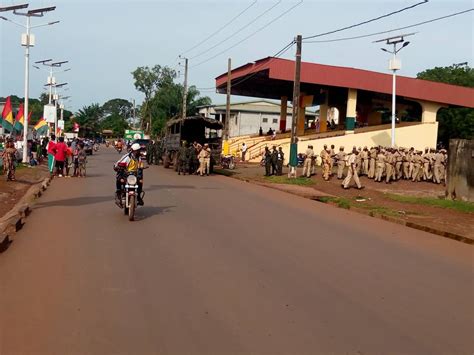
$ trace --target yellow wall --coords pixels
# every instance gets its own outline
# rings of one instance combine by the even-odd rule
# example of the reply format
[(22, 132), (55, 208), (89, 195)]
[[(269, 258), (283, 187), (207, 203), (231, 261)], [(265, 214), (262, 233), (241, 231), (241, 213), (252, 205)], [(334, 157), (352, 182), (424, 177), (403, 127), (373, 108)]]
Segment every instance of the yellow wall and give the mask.
[[(315, 151), (318, 155), (325, 144), (329, 146), (334, 143), (337, 151), (340, 146), (344, 146), (346, 152), (351, 151), (353, 146), (360, 147), (368, 147), (381, 145), (384, 146), (390, 146), (391, 140), (390, 129), (352, 134), (348, 134), (341, 136), (320, 139), (308, 140), (300, 140), (298, 144), (298, 152), (301, 153), (305, 151), (308, 145), (313, 145)], [(408, 148), (413, 147), (418, 150), (424, 150), (426, 147), (435, 148), (437, 142), (438, 122), (431, 124), (421, 124), (396, 128), (396, 145), (400, 147), (404, 147)], [(281, 143), (285, 156), (285, 164), (288, 164), (289, 152), (289, 142)]]

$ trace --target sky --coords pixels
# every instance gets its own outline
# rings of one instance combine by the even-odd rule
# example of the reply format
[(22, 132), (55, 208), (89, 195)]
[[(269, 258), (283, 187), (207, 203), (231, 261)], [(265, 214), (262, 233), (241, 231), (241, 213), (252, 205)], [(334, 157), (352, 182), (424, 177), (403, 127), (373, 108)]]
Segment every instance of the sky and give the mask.
[[(288, 12), (299, 0), (259, 0), (231, 24), (211, 38), (190, 51), (194, 47), (215, 32), (234, 17), (252, 4), (256, 0), (140, 0), (128, 1), (118, 0), (84, 1), (70, 0), (30, 0), (30, 9), (55, 5), (57, 9), (41, 18), (32, 18), (32, 26), (60, 19), (60, 24), (32, 29), (36, 37), (36, 46), (31, 49), (31, 62), (50, 58), (56, 61), (69, 60), (70, 71), (56, 74), (57, 82), (67, 82), (69, 89), (61, 94), (71, 96), (65, 107), (73, 111), (94, 103), (102, 104), (112, 98), (135, 99), (139, 105), (144, 96), (135, 89), (131, 72), (139, 66), (165, 65), (183, 72), (178, 55), (183, 54), (189, 58), (189, 84), (203, 89), (201, 94), (210, 96), (216, 104), (225, 103), (225, 96), (214, 92), (215, 77), (227, 71), (227, 59), (232, 57), (232, 66), (237, 67), (264, 57), (274, 55), (297, 35), (309, 36), (357, 23), (420, 2), (420, 0), (334, 0), (330, 1), (306, 0)], [(384, 35), (342, 42), (303, 44), (302, 61), (388, 72), (389, 54), (380, 50), (381, 45), (372, 41), (394, 35), (417, 32), (409, 38), (410, 44), (399, 53), (403, 66), (398, 75), (413, 76), (425, 69), (465, 62), (473, 66), (474, 56), (473, 46), (474, 12), (406, 30), (392, 32)], [(409, 25), (474, 7), (473, 0), (430, 0), (429, 2), (402, 13), (362, 26), (320, 38), (325, 39), (362, 35)], [(25, 29), (0, 19), (0, 96), (16, 95), (24, 97), (24, 50), (20, 45), (21, 34)], [(30, 97), (40, 97), (48, 74), (44, 71), (30, 68)], [(0, 7), (23, 3), (28, 0), (0, 0)], [(24, 24), (25, 17), (2, 13), (6, 17)], [(281, 57), (294, 59), (294, 46)], [(246, 100), (242, 97), (232, 96), (234, 102)], [(248, 39), (228, 50), (227, 49), (250, 35)], [(220, 52), (225, 52), (215, 58), (205, 61)], [(220, 45), (215, 45), (232, 35), (232, 37)], [(182, 75), (176, 80), (183, 81)], [(257, 18), (250, 26), (245, 26)]]

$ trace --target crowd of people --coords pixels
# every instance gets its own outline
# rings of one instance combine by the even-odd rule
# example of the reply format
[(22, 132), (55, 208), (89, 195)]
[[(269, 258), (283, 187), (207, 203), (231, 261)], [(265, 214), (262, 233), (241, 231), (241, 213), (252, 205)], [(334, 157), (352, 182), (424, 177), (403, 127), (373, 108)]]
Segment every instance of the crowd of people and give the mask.
[[(40, 164), (44, 161), (47, 161), (49, 171), (51, 175), (59, 177), (85, 177), (86, 173), (87, 155), (85, 150), (86, 142), (82, 139), (75, 138), (66, 141), (64, 137), (57, 137), (53, 135), (50, 137), (45, 137), (36, 139), (28, 140), (27, 151), (28, 165), (33, 166)], [(22, 161), (23, 149), (23, 144), (22, 140), (11, 137), (0, 137), (0, 144), (3, 148), (1, 155), (3, 163), (3, 170), (7, 181), (14, 181), (16, 168), (17, 164)]]
[(192, 175), (209, 176), (210, 171), (211, 167), (211, 149), (207, 143), (203, 145), (196, 142), (189, 144), (187, 142), (183, 142), (178, 154), (177, 160), (178, 164), (177, 169), (178, 175), (186, 175), (187, 174)]
[[(365, 176), (377, 182), (389, 183), (403, 179), (415, 182), (428, 181), (439, 184), (446, 181), (447, 150), (443, 149), (438, 150), (426, 148), (424, 152), (412, 148), (370, 147), (358, 148), (354, 147), (350, 153), (346, 153), (341, 146), (336, 154), (334, 145), (329, 146), (325, 145), (320, 154), (323, 179), (327, 181), (333, 174), (334, 167), (337, 168), (336, 178), (343, 180), (342, 186), (347, 189), (353, 179), (359, 189), (363, 188), (360, 183), (359, 176)], [(304, 155), (303, 176), (309, 177), (315, 173), (316, 161), (318, 155), (314, 152), (313, 147), (309, 145)]]

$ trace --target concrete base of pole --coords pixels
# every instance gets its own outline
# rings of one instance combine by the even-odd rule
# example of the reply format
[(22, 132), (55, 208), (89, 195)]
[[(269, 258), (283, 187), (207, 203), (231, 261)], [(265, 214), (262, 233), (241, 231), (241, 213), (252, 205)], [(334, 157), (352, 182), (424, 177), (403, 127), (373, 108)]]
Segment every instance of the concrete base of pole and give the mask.
[(297, 176), (296, 167), (292, 166), (291, 166), (289, 171), (288, 174), (288, 178), (297, 178)]

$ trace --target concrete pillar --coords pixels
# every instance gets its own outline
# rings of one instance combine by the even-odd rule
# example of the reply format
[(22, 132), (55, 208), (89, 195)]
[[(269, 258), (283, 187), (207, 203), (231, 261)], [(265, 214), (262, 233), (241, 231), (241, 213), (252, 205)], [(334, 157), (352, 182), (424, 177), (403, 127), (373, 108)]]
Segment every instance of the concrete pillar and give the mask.
[(286, 130), (287, 115), (287, 111), (288, 97), (282, 95), (281, 100), (280, 119), (280, 127), (279, 125), (280, 132), (284, 133)]
[(422, 108), (422, 123), (435, 123), (436, 121), (437, 113), (440, 108), (447, 107), (447, 106), (437, 103), (425, 101), (418, 101), (420, 104)]
[(349, 88), (348, 91), (347, 107), (346, 111), (346, 115), (345, 126), (346, 134), (354, 133), (355, 121), (356, 117), (357, 95), (357, 91), (358, 90)]
[(306, 115), (305, 108), (304, 106), (300, 106), (298, 112), (297, 131), (297, 135), (300, 136), (304, 135), (305, 131), (305, 127)]

